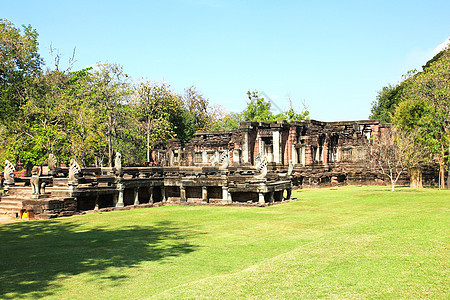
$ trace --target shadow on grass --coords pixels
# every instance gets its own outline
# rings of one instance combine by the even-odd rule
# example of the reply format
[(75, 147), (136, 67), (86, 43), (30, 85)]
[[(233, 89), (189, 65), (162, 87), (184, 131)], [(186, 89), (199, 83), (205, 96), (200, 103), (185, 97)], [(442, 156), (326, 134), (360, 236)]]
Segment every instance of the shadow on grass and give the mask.
[(163, 261), (169, 258), (189, 253), (195, 250), (196, 246), (189, 243), (185, 240), (198, 233), (193, 232), (186, 227), (181, 228), (170, 222), (161, 222), (151, 226), (134, 226), (111, 229), (105, 228), (91, 228), (84, 230), (79, 223), (69, 222), (47, 221), (49, 222), (28, 222), (0, 226), (0, 299), (21, 297), (25, 295), (35, 297), (47, 296), (52, 294), (52, 288), (57, 287), (57, 280), (87, 272), (98, 273), (98, 280), (118, 281), (127, 279), (123, 274), (107, 276), (101, 271), (111, 267), (121, 267), (130, 268), (137, 267), (140, 262), (149, 261)]

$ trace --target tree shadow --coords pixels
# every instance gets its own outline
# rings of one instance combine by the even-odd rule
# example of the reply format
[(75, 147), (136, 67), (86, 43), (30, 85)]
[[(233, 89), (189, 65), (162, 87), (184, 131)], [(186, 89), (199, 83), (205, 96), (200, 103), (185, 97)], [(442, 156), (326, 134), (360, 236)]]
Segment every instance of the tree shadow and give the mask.
[(172, 257), (183, 255), (196, 250), (197, 246), (187, 242), (188, 238), (200, 234), (185, 226), (180, 227), (171, 222), (160, 222), (150, 226), (132, 226), (109, 229), (100, 227), (84, 229), (81, 223), (69, 222), (48, 221), (44, 222), (25, 222), (0, 226), (0, 299), (28, 296), (39, 297), (51, 295), (56, 280), (87, 272), (98, 273), (99, 280), (119, 281), (127, 278), (122, 275), (106, 276), (102, 271), (111, 267), (121, 267), (132, 268), (145, 261), (164, 261)]

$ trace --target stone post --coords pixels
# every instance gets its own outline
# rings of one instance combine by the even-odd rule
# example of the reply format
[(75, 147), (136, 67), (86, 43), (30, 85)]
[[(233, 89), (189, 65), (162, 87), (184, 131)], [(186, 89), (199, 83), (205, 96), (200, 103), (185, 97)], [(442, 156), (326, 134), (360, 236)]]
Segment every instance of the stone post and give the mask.
[(134, 189), (134, 205), (138, 205), (140, 204), (139, 199), (139, 188), (137, 187), (135, 188)]
[(279, 131), (273, 131), (273, 158), (275, 163), (280, 164), (282, 163), (281, 143), (281, 136)]
[(258, 203), (261, 204), (265, 204), (265, 202), (264, 193), (261, 192), (259, 193), (258, 194), (259, 199)]
[(274, 203), (274, 192), (272, 192), (274, 191), (270, 192), (269, 197), (269, 201), (270, 203)]
[(94, 210), (98, 210), (99, 208), (98, 200), (99, 198), (99, 194), (98, 193), (96, 194), (95, 205)]
[(240, 153), (239, 149), (234, 149), (233, 152), (233, 165), (240, 165)]
[(207, 188), (206, 186), (202, 186), (202, 201), (203, 203), (207, 203), (208, 202), (207, 193)]
[(147, 203), (152, 204), (153, 202), (153, 186), (149, 186), (151, 187), (148, 187), (149, 197), (149, 202)]
[(123, 199), (124, 193), (124, 187), (122, 183), (119, 183), (117, 188), (119, 193), (118, 194), (118, 199), (116, 205), (116, 207), (124, 207), (124, 203)]
[(222, 189), (222, 203), (229, 203), (228, 191), (228, 187), (227, 186), (223, 186)]
[(163, 186), (161, 186), (161, 192), (162, 198), (162, 202), (167, 202), (165, 187)]
[(244, 132), (243, 137), (242, 150), (242, 154), (243, 164), (248, 163), (250, 162), (249, 153), (249, 134), (248, 132)]
[(287, 193), (285, 200), (291, 200), (292, 193), (292, 189), (286, 189)]
[(186, 190), (184, 186), (182, 184), (180, 187), (180, 201), (185, 202), (187, 201), (186, 196)]
[(299, 162), (297, 149), (293, 143), (292, 148), (292, 161), (294, 165), (298, 163)]

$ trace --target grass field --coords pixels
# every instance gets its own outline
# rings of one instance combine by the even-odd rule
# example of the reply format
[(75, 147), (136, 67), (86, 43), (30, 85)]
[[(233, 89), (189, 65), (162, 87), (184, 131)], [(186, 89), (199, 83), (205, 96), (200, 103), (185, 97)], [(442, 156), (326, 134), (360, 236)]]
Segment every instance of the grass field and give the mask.
[(271, 299), (298, 298), (449, 298), (450, 191), (400, 189), (392, 194), (389, 187), (341, 187), (336, 189), (305, 190), (294, 193), (298, 201), (270, 207), (183, 207), (173, 206), (94, 214), (44, 221), (35, 221), (0, 225), (0, 299), (16, 298), (94, 299), (99, 298), (117, 299), (170, 298), (267, 298)]

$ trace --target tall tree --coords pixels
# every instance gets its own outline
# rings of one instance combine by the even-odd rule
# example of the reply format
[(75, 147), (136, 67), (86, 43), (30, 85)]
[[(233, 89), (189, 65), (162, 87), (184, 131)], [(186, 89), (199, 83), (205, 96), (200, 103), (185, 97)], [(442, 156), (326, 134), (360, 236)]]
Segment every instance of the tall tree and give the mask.
[(390, 85), (384, 87), (379, 91), (375, 101), (372, 102), (371, 113), (369, 117), (371, 119), (380, 120), (378, 121), (390, 123), (392, 115), (395, 112), (396, 106), (401, 100), (401, 95), (403, 88), (403, 84)]
[(107, 148), (108, 165), (112, 166), (113, 157), (117, 140), (116, 141), (117, 133), (118, 119), (120, 118), (121, 108), (122, 105), (128, 103), (129, 99), (130, 91), (128, 79), (128, 75), (123, 72), (123, 67), (117, 64), (104, 63), (100, 63), (96, 65), (93, 75), (93, 82), (96, 94), (97, 109), (99, 109), (101, 121), (105, 127), (105, 133)]
[(210, 109), (209, 100), (202, 95), (195, 86), (191, 86), (184, 91), (182, 98), (184, 105), (187, 110), (192, 116), (193, 121), (195, 130), (209, 130), (214, 122), (214, 116), (210, 113)]
[(145, 135), (146, 145), (146, 154), (147, 162), (150, 162), (150, 151), (153, 144), (157, 139), (165, 140), (176, 136), (176, 125), (181, 118), (183, 113), (181, 100), (176, 94), (172, 92), (169, 85), (165, 83), (161, 83), (146, 81), (140, 83), (136, 91), (134, 101), (136, 115)]
[[(395, 113), (394, 122), (404, 128), (417, 128), (421, 133), (423, 144), (429, 148), (437, 158), (440, 166), (439, 187), (443, 188), (445, 180), (444, 176), (447, 162), (448, 169), (450, 146), (450, 48), (446, 48), (441, 52), (437, 58), (427, 65), (423, 72), (417, 74), (409, 79), (403, 94), (404, 100), (398, 107)], [(450, 175), (447, 179), (450, 186)]]
[(19, 116), (20, 108), (28, 99), (33, 88), (35, 78), (40, 75), (43, 62), (38, 52), (37, 32), (30, 26), (22, 26), (22, 31), (14, 26), (12, 23), (5, 19), (0, 19), (0, 122), (7, 124)]

